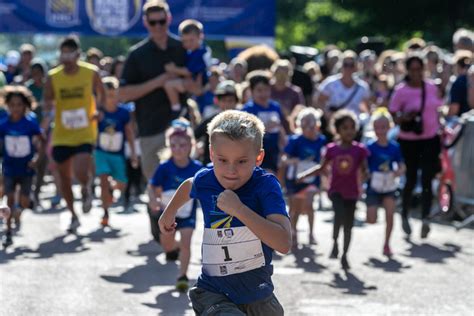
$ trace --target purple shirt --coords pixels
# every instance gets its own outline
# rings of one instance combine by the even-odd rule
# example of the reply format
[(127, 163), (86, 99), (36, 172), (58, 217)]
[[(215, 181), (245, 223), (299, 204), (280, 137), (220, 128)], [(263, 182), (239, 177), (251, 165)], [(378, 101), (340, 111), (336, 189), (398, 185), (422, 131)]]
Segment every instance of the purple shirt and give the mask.
[[(430, 82), (426, 81), (426, 95), (424, 111), (422, 115), (423, 127), (423, 134), (418, 135), (413, 132), (408, 132), (400, 131), (399, 139), (408, 140), (416, 140), (429, 139), (435, 137), (440, 127), (438, 113), (438, 108), (442, 105), (443, 101), (438, 96), (438, 88)], [(404, 112), (416, 112), (420, 111), (421, 107), (422, 92), (421, 88), (416, 88), (408, 86), (404, 81), (396, 87), (391, 100), (389, 108), (390, 112), (394, 113), (399, 111)]]
[(332, 162), (331, 167), (332, 176), (329, 190), (329, 194), (338, 193), (345, 199), (355, 200), (359, 198), (360, 192), (359, 188), (358, 173), (360, 167), (370, 154), (367, 149), (363, 144), (353, 141), (352, 146), (348, 148), (343, 148), (336, 143), (331, 143), (327, 145), (325, 159)]

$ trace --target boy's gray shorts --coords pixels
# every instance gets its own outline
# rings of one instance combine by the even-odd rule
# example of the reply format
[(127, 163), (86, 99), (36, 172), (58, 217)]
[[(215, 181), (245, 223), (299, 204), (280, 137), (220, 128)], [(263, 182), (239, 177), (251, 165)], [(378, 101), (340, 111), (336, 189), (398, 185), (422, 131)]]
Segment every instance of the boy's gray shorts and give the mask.
[(246, 315), (253, 316), (277, 316), (284, 315), (284, 310), (274, 294), (272, 294), (266, 298), (249, 304), (236, 304), (230, 301), (225, 295), (208, 291), (201, 288), (193, 287), (189, 292), (189, 296), (196, 315), (209, 316), (219, 315), (238, 316), (242, 316)]

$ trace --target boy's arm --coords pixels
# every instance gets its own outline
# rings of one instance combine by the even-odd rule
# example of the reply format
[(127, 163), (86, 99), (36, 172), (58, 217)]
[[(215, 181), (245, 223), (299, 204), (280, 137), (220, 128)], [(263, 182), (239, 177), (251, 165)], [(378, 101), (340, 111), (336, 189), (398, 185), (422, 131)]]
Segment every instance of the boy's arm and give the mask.
[(174, 232), (176, 226), (175, 217), (178, 210), (187, 202), (191, 199), (190, 194), (192, 187), (193, 182), (193, 178), (189, 178), (182, 183), (177, 190), (173, 196), (170, 202), (166, 207), (163, 213), (160, 217), (159, 222), (160, 231), (164, 234), (170, 234)]
[(127, 139), (130, 148), (131, 154), (131, 163), (133, 168), (138, 168), (139, 162), (135, 149), (135, 137), (132, 123), (130, 120), (125, 126), (125, 135)]
[(42, 121), (40, 125), (43, 130), (43, 131), (47, 131), (51, 123), (54, 118), (54, 92), (51, 77), (48, 77), (46, 82), (45, 84), (43, 96), (44, 103), (43, 108), (43, 117)]
[(185, 67), (179, 67), (174, 64), (174, 63), (170, 63), (165, 65), (165, 70), (170, 73), (180, 76), (185, 77), (191, 77), (192, 75), (192, 73)]
[(220, 194), (217, 200), (217, 206), (228, 214), (236, 217), (246, 226), (264, 243), (273, 249), (281, 253), (285, 254), (289, 252), (292, 243), (291, 238), (291, 226), (288, 217), (278, 214), (271, 214), (266, 219), (255, 212), (242, 203), (236, 193), (231, 190), (226, 190)]
[(160, 201), (157, 199), (161, 198), (162, 188), (161, 186), (153, 186), (152, 184), (148, 184), (147, 188), (147, 192), (149, 197), (149, 208), (150, 206), (152, 212), (156, 212), (162, 209)]
[(299, 181), (307, 177), (315, 175), (318, 176), (326, 169), (329, 163), (329, 160), (322, 158), (321, 163), (310, 168), (305, 171), (298, 174), (297, 176), (297, 180)]

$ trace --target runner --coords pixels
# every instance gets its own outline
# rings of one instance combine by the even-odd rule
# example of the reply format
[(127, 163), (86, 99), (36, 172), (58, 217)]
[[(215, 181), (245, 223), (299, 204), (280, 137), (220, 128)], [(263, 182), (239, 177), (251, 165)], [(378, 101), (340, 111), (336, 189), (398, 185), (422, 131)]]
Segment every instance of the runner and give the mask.
[(127, 181), (124, 147), (125, 140), (127, 141), (131, 150), (131, 163), (133, 167), (138, 168), (138, 161), (134, 144), (135, 141), (133, 128), (130, 119), (130, 112), (126, 107), (119, 105), (118, 98), (118, 93), (119, 81), (114, 77), (105, 77), (102, 80), (106, 90), (106, 100), (102, 115), (100, 117), (98, 125), (98, 131), (99, 135), (95, 155), (96, 175), (100, 178), (102, 207), (103, 207), (104, 213), (101, 223), (102, 226), (109, 226), (109, 214), (108, 209), (113, 202), (113, 192), (115, 188), (121, 192), (125, 189)]
[(356, 207), (356, 203), (360, 195), (360, 183), (359, 185), (360, 171), (365, 177), (368, 171), (367, 166), (367, 160), (368, 152), (364, 145), (355, 141), (358, 125), (356, 116), (352, 111), (346, 110), (340, 110), (334, 114), (331, 123), (331, 127), (334, 133), (337, 137), (337, 141), (329, 144), (322, 160), (321, 164), (307, 170), (299, 174), (297, 178), (301, 181), (310, 176), (318, 175), (325, 170), (331, 165), (331, 181), (328, 193), (333, 204), (334, 212), (335, 212), (333, 237), (334, 243), (330, 258), (337, 258), (339, 254), (338, 239), (340, 227), (343, 226), (344, 234), (343, 254), (341, 258), (341, 265), (344, 270), (350, 269), (347, 256), (351, 240), (351, 233), (354, 222), (354, 218)]
[[(167, 148), (164, 152), (161, 163), (150, 181), (149, 193), (151, 209), (155, 212), (163, 211), (182, 182), (189, 178), (194, 176), (198, 170), (202, 169), (202, 164), (198, 161), (190, 158), (195, 142), (194, 136), (188, 121), (183, 119), (172, 122), (172, 126), (166, 131)], [(196, 216), (197, 200), (192, 200), (180, 208), (176, 214), (177, 220), (177, 224), (176, 228), (181, 235), (179, 245), (176, 245), (175, 234), (165, 234), (160, 237), (160, 241), (164, 251), (165, 251), (167, 260), (175, 260), (179, 252), (180, 267), (176, 287), (179, 291), (186, 292), (189, 286), (187, 272), (191, 255), (191, 238), (196, 225)], [(168, 156), (171, 151), (171, 157)]]
[(263, 160), (264, 152), (262, 148), (264, 128), (263, 123), (253, 115), (240, 111), (230, 110), (217, 115), (208, 126), (211, 143), (211, 158), (214, 164), (212, 168), (203, 168), (192, 178), (187, 179), (179, 188), (159, 220), (162, 234), (174, 234), (177, 224), (175, 220), (178, 209), (192, 198), (196, 198), (200, 201), (203, 211), (205, 228), (202, 249), (203, 268), (196, 287), (192, 288), (189, 294), (196, 315), (204, 315), (210, 311), (217, 315), (283, 315), (283, 309), (273, 293), (273, 286), (271, 278), (273, 268), (271, 263), (273, 249), (286, 254), (291, 246), (291, 228), (280, 186), (276, 178), (259, 167)]
[(52, 133), (53, 157), (57, 164), (59, 173), (62, 195), (72, 216), (69, 229), (74, 231), (80, 224), (73, 203), (72, 180), (74, 175), (82, 187), (82, 205), (84, 213), (88, 213), (92, 206), (91, 180), (92, 156), (93, 147), (97, 137), (97, 122), (96, 99), (100, 108), (104, 103), (104, 89), (96, 67), (90, 64), (80, 61), (80, 46), (79, 41), (76, 37), (68, 36), (60, 43), (60, 57), (61, 65), (51, 70), (46, 85), (44, 93), (45, 103), (45, 111), (42, 126), (49, 126), (50, 121), (54, 119), (54, 128)]
[[(12, 221), (14, 219), (17, 229), (20, 227), (20, 217), (22, 210), (30, 206), (30, 196), (35, 165), (38, 159), (38, 153), (42, 145), (40, 127), (35, 119), (27, 115), (27, 111), (31, 109), (35, 101), (30, 91), (26, 88), (22, 86), (8, 86), (4, 88), (5, 96), (5, 101), (8, 107), (9, 113), (8, 117), (0, 123), (0, 137), (4, 145), (3, 173), (4, 177), (4, 191), (7, 197), (7, 204), (12, 213), (7, 218), (7, 229), (2, 241), (4, 247), (8, 247), (13, 243), (12, 238)], [(16, 204), (17, 186), (19, 186), (19, 209), (16, 208)]]

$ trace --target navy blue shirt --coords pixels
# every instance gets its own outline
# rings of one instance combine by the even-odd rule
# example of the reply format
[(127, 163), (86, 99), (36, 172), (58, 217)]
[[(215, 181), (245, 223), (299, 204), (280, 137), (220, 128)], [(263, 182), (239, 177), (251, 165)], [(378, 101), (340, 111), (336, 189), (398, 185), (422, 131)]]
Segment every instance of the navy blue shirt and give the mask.
[(28, 164), (34, 156), (35, 149), (32, 142), (33, 136), (42, 134), (39, 126), (35, 119), (26, 116), (16, 122), (12, 122), (8, 117), (1, 121), (0, 126), (0, 136), (3, 142), (3, 151), (4, 155), (3, 164), (3, 172), (5, 176), (14, 177), (31, 176), (34, 174), (34, 170), (29, 167)]
[(280, 106), (277, 102), (270, 100), (267, 108), (252, 101), (247, 102), (241, 110), (256, 115), (264, 124), (266, 129), (263, 141), (263, 145), (265, 152), (264, 160), (262, 164), (262, 168), (269, 169), (275, 171), (277, 170), (279, 156), (280, 152), (279, 143), (280, 138), (279, 127), (281, 127), (284, 120)]
[(97, 143), (97, 150), (106, 152), (119, 154), (123, 154), (126, 135), (125, 134), (125, 126), (129, 123), (130, 119), (130, 113), (128, 109), (124, 106), (119, 105), (115, 112), (109, 112), (105, 110), (103, 112), (103, 117), (101, 121), (99, 121), (98, 128), (99, 133)]
[[(273, 249), (258, 240), (261, 245), (264, 257), (263, 266), (244, 272), (220, 276), (211, 276), (205, 273), (204, 266), (202, 272), (197, 281), (197, 286), (209, 291), (226, 295), (231, 301), (237, 304), (247, 304), (267, 297), (273, 293), (274, 288), (271, 278), (273, 273), (272, 258)], [(272, 214), (277, 214), (288, 216), (280, 185), (276, 177), (260, 168), (256, 167), (250, 179), (241, 187), (234, 191), (242, 202), (253, 211), (265, 218)], [(225, 190), (218, 181), (214, 172), (214, 167), (201, 169), (195, 176), (190, 196), (199, 200), (202, 207), (205, 229), (218, 230), (225, 228), (232, 234), (232, 228), (246, 227), (238, 218), (228, 215), (217, 207), (217, 197)], [(233, 256), (231, 252), (225, 256)], [(203, 254), (203, 262), (207, 261)], [(225, 267), (220, 268), (225, 271)]]
[(369, 172), (386, 172), (394, 170), (394, 164), (400, 164), (403, 160), (399, 144), (394, 141), (390, 141), (387, 146), (383, 146), (379, 145), (376, 141), (373, 141), (366, 146), (370, 153), (368, 160)]
[(451, 103), (458, 103), (460, 106), (458, 116), (460, 116), (464, 113), (469, 111), (470, 109), (467, 98), (467, 86), (468, 84), (466, 75), (461, 75), (456, 78), (456, 79), (453, 84), (450, 91), (450, 99)]
[(192, 73), (193, 79), (196, 79), (198, 75), (202, 74), (202, 83), (203, 85), (207, 84), (208, 80), (208, 67), (210, 67), (212, 62), (211, 57), (211, 49), (203, 44), (202, 43), (201, 47), (193, 51), (186, 51), (186, 68)]

